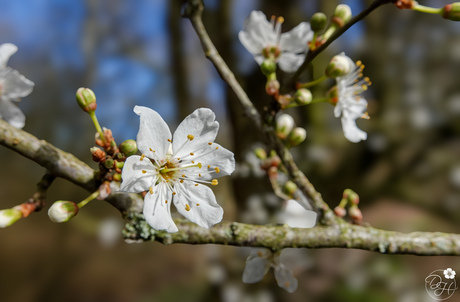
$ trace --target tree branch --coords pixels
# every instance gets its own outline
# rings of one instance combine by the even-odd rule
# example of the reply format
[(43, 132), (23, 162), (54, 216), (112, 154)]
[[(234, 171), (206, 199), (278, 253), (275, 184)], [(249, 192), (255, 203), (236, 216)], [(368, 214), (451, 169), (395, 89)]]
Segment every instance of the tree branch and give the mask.
[(129, 222), (123, 231), (124, 238), (128, 241), (140, 242), (149, 241), (157, 241), (166, 245), (178, 243), (197, 244), (213, 244), (252, 247), (265, 247), (273, 250), (287, 248), (344, 248), (359, 249), (386, 254), (408, 254), (429, 256), (436, 255), (460, 255), (460, 235), (436, 232), (422, 232), (404, 233), (389, 231), (349, 224), (344, 222), (331, 226), (318, 226), (310, 229), (292, 228), (286, 225), (266, 225), (262, 226), (231, 222), (222, 222), (209, 229), (204, 228), (185, 220), (174, 220), (180, 231), (176, 233), (169, 233), (152, 229), (141, 215), (134, 214), (129, 217)]
[(265, 136), (267, 140), (279, 155), (289, 174), (292, 179), (303, 193), (310, 198), (313, 207), (318, 213), (320, 218), (320, 222), (324, 224), (330, 224), (335, 220), (335, 216), (314, 187), (303, 173), (299, 169), (293, 160), (292, 155), (275, 134), (271, 125), (267, 122), (264, 123), (262, 118), (256, 109), (244, 90), (236, 79), (233, 73), (219, 54), (208, 34), (202, 21), (202, 14), (204, 7), (202, 0), (189, 0), (184, 12), (184, 16), (190, 20), (201, 42), (203, 50), (207, 58), (211, 61), (222, 78), (231, 88), (234, 92), (242, 105), (246, 114), (250, 119)]

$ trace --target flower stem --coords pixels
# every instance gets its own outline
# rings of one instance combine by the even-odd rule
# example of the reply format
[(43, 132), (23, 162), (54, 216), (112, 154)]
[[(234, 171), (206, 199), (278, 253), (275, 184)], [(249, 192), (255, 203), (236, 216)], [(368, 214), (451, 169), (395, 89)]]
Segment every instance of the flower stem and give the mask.
[(102, 129), (100, 125), (96, 116), (95, 111), (92, 111), (88, 112), (91, 118), (96, 129), (100, 136), (103, 143), (106, 144), (106, 140)]
[(412, 10), (421, 12), (425, 13), (434, 14), (442, 14), (443, 10), (443, 8), (434, 8), (421, 5), (417, 4), (413, 7), (412, 6)]
[(298, 85), (298, 88), (306, 88), (316, 85), (320, 83), (328, 78), (326, 75), (323, 75), (323, 76), (313, 81)]
[(96, 191), (90, 195), (85, 199), (79, 203), (78, 202), (78, 207), (81, 208), (87, 204), (91, 201), (95, 199), (99, 195), (99, 191), (98, 190)]

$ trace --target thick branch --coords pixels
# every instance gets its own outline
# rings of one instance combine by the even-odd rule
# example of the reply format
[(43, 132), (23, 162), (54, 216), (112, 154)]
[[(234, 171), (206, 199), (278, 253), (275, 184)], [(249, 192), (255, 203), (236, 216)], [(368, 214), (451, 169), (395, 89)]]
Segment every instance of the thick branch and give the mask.
[[(42, 166), (55, 176), (63, 178), (87, 190), (92, 192), (96, 190), (100, 184), (96, 176), (96, 171), (71, 154), (61, 150), (44, 140), (40, 140), (34, 136), (20, 129), (15, 128), (0, 118), (0, 145), (7, 147)], [(114, 194), (105, 200), (124, 213), (129, 210), (133, 203), (134, 194)]]
[(202, 21), (202, 13), (204, 8), (202, 0), (189, 0), (184, 15), (185, 17), (189, 18), (202, 44), (203, 49), (206, 56), (213, 64), (222, 78), (233, 90), (243, 107), (247, 115), (265, 136), (267, 140), (277, 152), (285, 165), (292, 179), (303, 193), (310, 198), (313, 206), (319, 214), (322, 223), (327, 224), (334, 220), (334, 215), (319, 193), (315, 189), (306, 176), (302, 173), (294, 162), (291, 154), (282, 143), (275, 134), (271, 126), (263, 123), (262, 118), (256, 109), (244, 90), (236, 79), (233, 73), (219, 54), (208, 34)]
[(415, 232), (407, 234), (348, 224), (344, 222), (331, 226), (319, 226), (309, 229), (291, 228), (286, 225), (266, 225), (262, 226), (231, 222), (222, 222), (209, 229), (203, 228), (195, 224), (182, 220), (175, 221), (180, 231), (176, 233), (169, 233), (162, 231), (154, 231), (139, 214), (131, 217), (123, 232), (126, 240), (133, 241), (157, 241), (167, 245), (176, 243), (199, 244), (214, 244), (253, 247), (263, 247), (272, 249), (293, 248), (346, 248), (359, 249), (387, 254), (441, 255), (460, 255), (460, 235), (436, 232)]

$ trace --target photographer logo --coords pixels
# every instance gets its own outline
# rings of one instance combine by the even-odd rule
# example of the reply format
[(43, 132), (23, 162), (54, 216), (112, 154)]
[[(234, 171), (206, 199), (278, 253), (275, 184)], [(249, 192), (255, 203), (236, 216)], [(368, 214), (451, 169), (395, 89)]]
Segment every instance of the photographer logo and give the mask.
[(425, 287), (427, 292), (430, 296), (432, 298), (439, 301), (450, 299), (449, 298), (453, 295), (457, 288), (455, 278), (456, 272), (450, 268), (444, 269), (446, 270), (440, 269), (436, 270), (430, 273), (425, 279)]

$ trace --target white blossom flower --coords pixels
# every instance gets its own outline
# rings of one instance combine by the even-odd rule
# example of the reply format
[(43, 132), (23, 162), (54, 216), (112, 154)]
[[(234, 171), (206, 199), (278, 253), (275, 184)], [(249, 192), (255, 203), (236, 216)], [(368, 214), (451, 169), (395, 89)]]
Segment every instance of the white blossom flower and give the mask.
[(143, 211), (146, 220), (152, 228), (169, 232), (178, 232), (177, 227), (172, 219), (170, 210), (171, 202), (175, 205), (179, 213), (200, 226), (208, 228), (222, 220), (223, 210), (216, 201), (213, 191), (206, 184), (217, 185), (217, 177), (229, 175), (233, 172), (235, 165), (233, 153), (222, 147), (214, 142), (219, 126), (214, 114), (210, 109), (200, 108), (185, 118), (172, 136), (167, 125), (157, 112), (151, 109), (135, 105), (134, 112), (140, 116), (140, 128), (137, 137), (137, 144), (142, 156), (134, 155), (127, 158), (122, 171), (122, 182), (120, 190), (127, 192), (146, 192)]
[(22, 128), (25, 124), (25, 117), (22, 111), (12, 102), (18, 102), (20, 98), (24, 97), (30, 94), (33, 88), (34, 83), (27, 79), (17, 71), (11, 68), (6, 66), (8, 59), (17, 51), (17, 47), (15, 45), (8, 43), (0, 45), (0, 117), (12, 125), (17, 128)]
[[(247, 258), (245, 267), (243, 273), (242, 279), (244, 283), (256, 283), (261, 281), (270, 268), (273, 267), (278, 286), (291, 293), (297, 289), (298, 285), (298, 281), (293, 274), (284, 264), (280, 263), (280, 255), (282, 250), (274, 252), (268, 249), (262, 248), (252, 249), (250, 256)], [(316, 212), (312, 211), (306, 209), (295, 200), (287, 200), (284, 211), (277, 217), (281, 222), (286, 223), (291, 227), (310, 228), (315, 225), (317, 216)]]
[(266, 58), (272, 57), (276, 60), (283, 71), (290, 72), (295, 72), (303, 62), (308, 48), (308, 42), (312, 40), (313, 36), (313, 32), (310, 27), (310, 23), (302, 22), (290, 31), (285, 33), (281, 34), (281, 26), (284, 20), (281, 16), (275, 19), (274, 15), (269, 22), (263, 12), (259, 11), (252, 11), (249, 17), (246, 19), (243, 30), (239, 32), (239, 38), (244, 47), (252, 54), (260, 66)]
[(444, 270), (444, 275), (446, 279), (454, 279), (456, 274), (456, 272), (450, 268), (446, 268), (448, 269)]
[(335, 117), (341, 116), (341, 121), (344, 134), (349, 141), (356, 143), (367, 138), (367, 134), (356, 126), (356, 118), (363, 118), (368, 119), (369, 117), (366, 112), (367, 108), (367, 102), (360, 94), (367, 89), (368, 85), (371, 85), (369, 78), (362, 78), (362, 73), (364, 66), (359, 60), (355, 65), (351, 72), (343, 76), (336, 78), (337, 86), (337, 99), (335, 99), (336, 105), (334, 112)]

